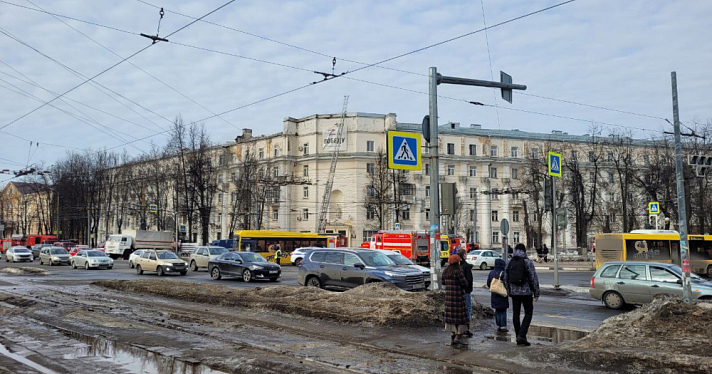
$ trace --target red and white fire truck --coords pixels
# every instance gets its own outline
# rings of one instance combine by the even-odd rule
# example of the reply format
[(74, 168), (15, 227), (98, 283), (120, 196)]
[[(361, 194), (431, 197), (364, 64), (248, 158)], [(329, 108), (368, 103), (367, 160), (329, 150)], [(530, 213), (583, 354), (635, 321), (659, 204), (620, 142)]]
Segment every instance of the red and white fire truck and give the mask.
[(430, 246), (430, 238), (428, 234), (423, 232), (400, 230), (394, 230), (392, 231), (381, 231), (373, 235), (368, 241), (361, 243), (361, 248), (389, 250), (397, 250), (404, 256), (416, 263), (425, 263), (429, 262)]

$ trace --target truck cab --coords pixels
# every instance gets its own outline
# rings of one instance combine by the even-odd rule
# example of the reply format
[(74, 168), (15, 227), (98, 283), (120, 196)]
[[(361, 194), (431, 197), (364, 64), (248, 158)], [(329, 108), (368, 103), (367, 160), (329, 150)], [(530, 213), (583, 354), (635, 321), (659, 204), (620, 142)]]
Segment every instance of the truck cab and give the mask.
[(113, 258), (117, 258), (124, 255), (127, 250), (131, 253), (133, 245), (133, 237), (126, 235), (115, 234), (117, 235), (110, 235), (105, 244), (105, 253)]

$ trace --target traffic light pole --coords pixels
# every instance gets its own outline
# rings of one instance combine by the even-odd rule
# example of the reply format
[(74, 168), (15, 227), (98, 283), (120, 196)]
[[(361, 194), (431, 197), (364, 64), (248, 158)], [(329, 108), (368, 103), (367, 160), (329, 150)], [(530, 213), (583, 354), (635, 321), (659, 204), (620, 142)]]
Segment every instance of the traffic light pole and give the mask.
[(431, 67), (429, 77), (429, 116), (430, 120), (429, 124), (430, 136), (428, 143), (430, 162), (430, 249), (431, 287), (432, 290), (437, 290), (441, 288), (440, 244), (437, 237), (440, 231), (439, 180), (438, 139), (439, 139), (438, 128), (437, 95), (438, 75), (436, 67)]

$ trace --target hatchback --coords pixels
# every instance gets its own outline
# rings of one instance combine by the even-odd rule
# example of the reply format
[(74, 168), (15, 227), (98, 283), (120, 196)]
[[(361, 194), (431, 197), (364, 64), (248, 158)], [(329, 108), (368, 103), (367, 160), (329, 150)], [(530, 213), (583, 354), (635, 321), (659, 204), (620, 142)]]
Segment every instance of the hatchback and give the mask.
[[(679, 266), (667, 263), (613, 261), (604, 263), (595, 273), (591, 279), (589, 292), (591, 296), (603, 302), (607, 308), (620, 309), (629, 304), (639, 305), (651, 302), (654, 296), (658, 294), (670, 294), (682, 297), (682, 272)], [(703, 279), (691, 273), (692, 293), (692, 298), (710, 300), (712, 299), (712, 282)]]
[(50, 246), (41, 249), (39, 256), (40, 265), (47, 264), (51, 266), (57, 264), (61, 265), (62, 264), (70, 265), (70, 256), (66, 250), (62, 247), (58, 247)]
[(477, 250), (469, 252), (466, 256), (467, 261), (475, 268), (479, 268), (481, 270), (485, 270), (494, 267), (495, 260), (501, 258), (500, 254), (493, 250)]

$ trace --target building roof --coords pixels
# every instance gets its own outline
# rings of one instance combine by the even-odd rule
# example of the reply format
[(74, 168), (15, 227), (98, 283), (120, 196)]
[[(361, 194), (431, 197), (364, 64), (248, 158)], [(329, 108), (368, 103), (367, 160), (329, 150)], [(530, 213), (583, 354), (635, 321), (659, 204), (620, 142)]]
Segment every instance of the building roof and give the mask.
[(9, 183), (17, 189), (20, 194), (25, 195), (48, 191), (51, 189), (46, 184), (31, 182), (13, 182), (15, 181)]

